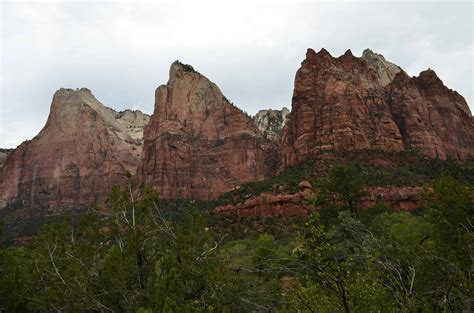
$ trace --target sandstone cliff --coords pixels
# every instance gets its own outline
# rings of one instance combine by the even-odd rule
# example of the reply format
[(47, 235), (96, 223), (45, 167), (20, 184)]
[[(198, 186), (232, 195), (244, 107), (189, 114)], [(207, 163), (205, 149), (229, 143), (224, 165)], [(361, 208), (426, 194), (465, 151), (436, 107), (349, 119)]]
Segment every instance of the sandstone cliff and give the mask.
[(136, 130), (148, 119), (143, 115), (135, 111), (137, 118), (123, 119), (123, 115), (103, 106), (88, 89), (83, 88), (79, 90), (61, 89), (54, 94), (47, 123), (38, 135), (31, 140), (23, 143), (9, 154), (5, 162), (0, 184), (0, 208), (12, 201), (19, 201), (28, 206), (40, 207), (44, 206), (59, 207), (77, 206), (92, 201), (103, 201), (113, 185), (123, 182), (127, 172), (135, 173), (140, 159), (142, 148)]
[(13, 150), (14, 149), (1, 149), (0, 147), (0, 174), (3, 167), (5, 161), (7, 157)]
[(17, 200), (32, 206), (61, 206), (85, 204), (91, 200), (102, 201), (113, 185), (122, 182), (126, 172), (137, 173), (141, 182), (156, 187), (164, 198), (193, 198), (203, 200), (213, 199), (245, 182), (269, 178), (281, 169), (330, 151), (375, 149), (381, 151), (402, 151), (408, 148), (414, 148), (431, 157), (463, 159), (474, 158), (474, 127), (472, 115), (464, 98), (446, 87), (433, 71), (429, 70), (411, 78), (399, 67), (367, 49), (360, 58), (353, 56), (350, 50), (338, 58), (333, 57), (324, 49), (317, 53), (309, 48), (305, 59), (296, 74), (291, 114), (286, 110), (262, 110), (252, 119), (227, 100), (217, 86), (190, 66), (176, 62), (171, 65), (169, 83), (157, 88), (155, 95), (155, 112), (151, 118), (139, 111), (116, 112), (104, 106), (86, 89), (77, 90), (61, 89), (54, 95), (49, 118), (43, 130), (33, 139), (24, 143), (8, 155), (1, 169), (4, 152), (0, 153), (0, 209), (8, 202)]
[(292, 103), (292, 109), (282, 135), (283, 166), (295, 165), (302, 160), (312, 157), (324, 151), (335, 150), (345, 150), (376, 149), (392, 151), (401, 151), (404, 147), (399, 129), (393, 119), (389, 106), (386, 102), (383, 86), (379, 82), (378, 77), (365, 60), (353, 56), (350, 50), (338, 58), (334, 58), (324, 49), (317, 53), (308, 48), (306, 57), (296, 75)]
[(248, 116), (229, 102), (215, 84), (189, 66), (176, 61), (171, 65), (168, 83), (157, 88), (155, 95), (155, 109), (149, 124), (145, 127), (144, 138), (144, 150), (141, 164), (138, 174), (140, 181), (156, 187), (164, 198), (193, 198), (203, 200), (213, 199), (244, 182), (262, 179), (270, 175), (275, 160), (272, 160), (272, 143), (266, 142), (263, 135)]
[(432, 69), (421, 72), (419, 76), (410, 78), (404, 73), (399, 73), (391, 84), (386, 87), (386, 95), (392, 111), (394, 119), (399, 128), (407, 146), (418, 150), (431, 157), (438, 157), (442, 159), (449, 157), (460, 160), (474, 158), (474, 121), (468, 106), (464, 98), (456, 92), (447, 88)]
[(354, 57), (349, 49), (342, 57), (334, 58), (324, 49), (317, 53), (308, 48), (306, 57), (296, 75), (295, 79), (292, 109), (282, 135), (282, 163), (284, 168), (329, 150), (357, 150), (372, 149), (384, 151), (398, 151), (413, 148), (431, 157), (462, 159), (474, 158), (474, 127), (472, 115), (467, 104), (462, 96), (446, 87), (433, 71), (429, 70), (421, 73), (419, 77), (410, 78), (401, 68), (387, 61), (380, 55), (366, 50), (361, 58)]
[(375, 74), (377, 80), (380, 85), (385, 86), (392, 82), (395, 77), (398, 73), (403, 71), (400, 67), (386, 60), (383, 55), (375, 53), (369, 49), (363, 51), (361, 59), (365, 60), (368, 66)]
[(270, 109), (266, 110), (261, 110), (253, 117), (253, 121), (264, 135), (268, 138), (272, 140), (279, 140), (282, 130), (285, 124), (286, 124), (287, 116), (290, 112), (285, 106), (282, 110), (274, 110)]

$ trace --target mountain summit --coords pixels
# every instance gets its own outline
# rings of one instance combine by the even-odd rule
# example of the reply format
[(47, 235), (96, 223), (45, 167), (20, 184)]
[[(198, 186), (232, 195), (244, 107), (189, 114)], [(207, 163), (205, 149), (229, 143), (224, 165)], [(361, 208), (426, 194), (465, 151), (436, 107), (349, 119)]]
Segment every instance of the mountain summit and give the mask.
[(11, 200), (19, 201), (26, 206), (39, 207), (49, 206), (70, 207), (87, 204), (91, 201), (103, 201), (113, 185), (124, 182), (127, 172), (134, 173), (141, 157), (141, 132), (150, 117), (138, 111), (117, 112), (101, 104), (88, 89), (84, 88), (74, 90), (61, 88), (53, 96), (50, 113), (45, 126), (36, 137), (23, 143), (9, 154), (4, 164), (0, 185), (0, 205), (4, 206)]

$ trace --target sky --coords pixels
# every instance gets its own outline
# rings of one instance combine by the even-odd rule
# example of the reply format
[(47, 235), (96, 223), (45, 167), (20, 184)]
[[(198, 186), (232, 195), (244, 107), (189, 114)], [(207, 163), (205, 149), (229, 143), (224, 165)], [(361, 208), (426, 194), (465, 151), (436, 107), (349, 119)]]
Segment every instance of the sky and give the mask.
[(200, 1), (167, 3), (163, 2), (97, 1), (53, 1), (17, 2), (0, 0), (0, 60), (0, 148), (13, 148), (36, 135), (46, 122), (53, 93), (60, 88), (89, 88), (100, 102), (117, 110), (139, 109), (149, 114), (153, 112), (155, 88), (167, 82), (170, 64), (176, 60), (189, 64), (217, 84), (226, 97), (243, 110), (253, 115), (260, 109), (290, 107), (295, 74), (309, 47), (317, 51), (324, 47), (334, 56), (339, 56), (349, 49), (358, 57), (366, 47), (384, 55), (386, 59), (402, 67), (408, 74), (413, 76), (428, 68), (434, 69), (445, 84), (463, 95), (473, 111), (473, 2), (392, 1), (374, 2), (350, 1), (312, 2), (231, 1), (207, 2)]

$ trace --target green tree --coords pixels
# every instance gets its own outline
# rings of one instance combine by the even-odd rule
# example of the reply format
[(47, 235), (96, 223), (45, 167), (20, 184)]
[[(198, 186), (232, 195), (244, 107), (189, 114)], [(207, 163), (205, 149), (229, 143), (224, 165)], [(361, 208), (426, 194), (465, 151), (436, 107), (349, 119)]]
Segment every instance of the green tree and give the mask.
[(359, 203), (362, 198), (368, 196), (362, 176), (359, 170), (354, 165), (348, 164), (336, 165), (331, 168), (326, 178), (321, 181), (321, 189), (319, 202), (324, 207), (329, 205), (330, 211), (336, 209), (337, 211), (350, 210), (356, 217), (359, 210)]

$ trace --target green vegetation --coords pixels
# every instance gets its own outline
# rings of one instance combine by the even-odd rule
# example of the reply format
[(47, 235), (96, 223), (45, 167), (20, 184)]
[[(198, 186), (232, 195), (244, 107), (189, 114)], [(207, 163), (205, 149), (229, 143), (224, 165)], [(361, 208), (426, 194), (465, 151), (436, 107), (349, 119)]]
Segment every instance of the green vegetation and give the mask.
[(367, 187), (380, 186), (422, 186), (430, 183), (444, 175), (448, 175), (462, 182), (474, 182), (474, 161), (468, 161), (461, 163), (451, 160), (430, 159), (415, 151), (389, 152), (366, 150), (354, 152), (348, 151), (344, 152), (340, 151), (336, 153), (330, 152), (319, 158), (302, 162), (297, 165), (289, 167), (270, 179), (242, 184), (238, 189), (227, 193), (208, 205), (215, 206), (231, 203), (238, 203), (264, 192), (278, 193), (285, 192), (293, 193), (298, 191), (298, 184), (304, 180), (309, 181), (313, 186), (318, 187), (334, 164), (345, 164), (353, 167)]
[[(474, 290), (472, 280), (474, 193), (472, 181), (445, 175), (433, 181), (423, 196), (422, 212), (394, 212), (382, 205), (362, 210), (357, 207), (357, 200), (365, 194), (366, 174), (356, 165), (339, 165), (331, 168), (326, 176), (315, 182), (317, 187), (313, 203), (322, 208), (306, 221), (254, 218), (241, 222), (247, 225), (221, 224), (211, 220), (209, 214), (202, 211), (201, 204), (191, 201), (162, 201), (152, 190), (136, 188), (132, 179), (122, 188), (114, 188), (105, 208), (92, 207), (77, 219), (66, 217), (61, 223), (49, 223), (27, 246), (17, 247), (3, 245), (0, 250), (0, 311), (13, 312), (107, 312), (408, 312), (466, 312), (472, 310)], [(307, 164), (285, 171), (279, 178), (289, 190), (308, 172)], [(261, 182), (261, 189), (270, 188), (273, 184)]]

